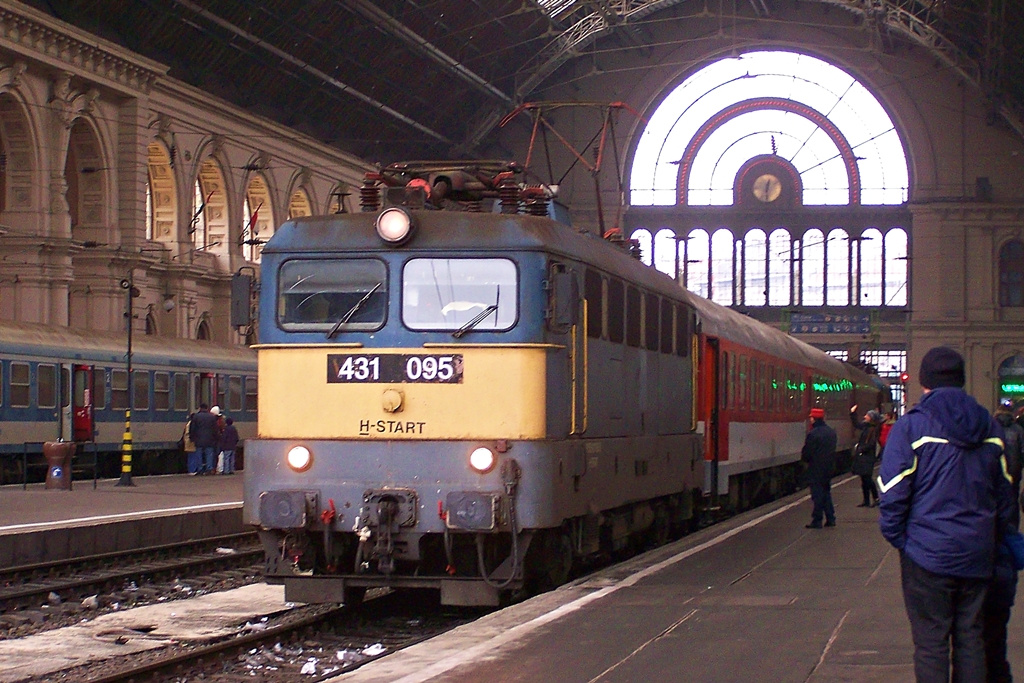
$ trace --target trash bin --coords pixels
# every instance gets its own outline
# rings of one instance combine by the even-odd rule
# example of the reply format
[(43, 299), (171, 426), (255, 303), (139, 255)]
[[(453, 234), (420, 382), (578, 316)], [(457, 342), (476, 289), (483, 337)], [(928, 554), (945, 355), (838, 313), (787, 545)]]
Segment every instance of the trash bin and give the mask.
[(57, 441), (59, 442), (45, 442), (42, 447), (47, 466), (45, 489), (71, 489), (72, 459), (76, 446), (75, 442)]

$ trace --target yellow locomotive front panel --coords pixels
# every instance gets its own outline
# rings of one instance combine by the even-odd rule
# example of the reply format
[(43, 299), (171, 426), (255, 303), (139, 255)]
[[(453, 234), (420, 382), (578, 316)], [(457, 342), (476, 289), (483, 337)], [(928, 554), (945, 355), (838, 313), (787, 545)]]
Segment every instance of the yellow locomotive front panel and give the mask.
[(371, 349), (333, 345), (266, 345), (257, 347), (260, 380), (259, 437), (269, 439), (358, 439), (381, 440), (494, 439), (543, 439), (546, 435), (546, 356), (559, 347), (547, 344), (433, 345), (422, 348)]

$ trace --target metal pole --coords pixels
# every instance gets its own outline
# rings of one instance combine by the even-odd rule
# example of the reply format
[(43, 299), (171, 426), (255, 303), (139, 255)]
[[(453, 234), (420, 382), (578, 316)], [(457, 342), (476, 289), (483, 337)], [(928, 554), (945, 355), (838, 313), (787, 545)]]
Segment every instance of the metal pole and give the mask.
[(131, 408), (134, 391), (132, 371), (132, 343), (133, 321), (133, 299), (135, 290), (133, 280), (133, 271), (129, 270), (128, 277), (121, 281), (121, 286), (127, 290), (126, 314), (127, 322), (127, 353), (126, 357), (127, 373), (127, 407), (125, 413), (125, 428), (122, 445), (121, 474), (117, 486), (133, 486), (131, 475), (132, 463)]

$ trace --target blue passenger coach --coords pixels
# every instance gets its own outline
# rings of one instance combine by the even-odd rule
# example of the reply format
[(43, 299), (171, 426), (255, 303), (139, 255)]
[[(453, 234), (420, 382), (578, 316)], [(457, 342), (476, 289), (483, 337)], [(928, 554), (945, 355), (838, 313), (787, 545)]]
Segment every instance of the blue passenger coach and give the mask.
[[(0, 321), (0, 454), (39, 453), (42, 442), (61, 439), (80, 443), (80, 449), (97, 452), (102, 474), (113, 476), (119, 473), (126, 410), (130, 405), (135, 474), (184, 472), (184, 461), (177, 444), (189, 414), (201, 403), (220, 405), (235, 421), (242, 436), (255, 436), (257, 385), (255, 353), (251, 349), (210, 342), (143, 336), (133, 338), (132, 386), (128, 386), (126, 336), (35, 324)], [(8, 457), (4, 459), (5, 472), (20, 466), (20, 459)]]

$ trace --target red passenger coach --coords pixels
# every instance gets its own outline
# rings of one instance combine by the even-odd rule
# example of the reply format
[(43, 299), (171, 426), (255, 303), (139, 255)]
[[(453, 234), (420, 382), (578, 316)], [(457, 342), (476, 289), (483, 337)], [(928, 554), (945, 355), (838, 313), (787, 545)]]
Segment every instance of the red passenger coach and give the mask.
[[(697, 297), (691, 297), (698, 314), (698, 391), (697, 412), (698, 430), (704, 432), (705, 492), (728, 497), (730, 507), (745, 507), (796, 489), (799, 485), (800, 455), (808, 424), (810, 407), (823, 407), (829, 424), (837, 430), (839, 454), (846, 455), (854, 439), (848, 414), (853, 404), (859, 404), (858, 412), (883, 408), (888, 396), (881, 381), (786, 334), (732, 310)], [(840, 457), (840, 469), (848, 465), (848, 458)]]

